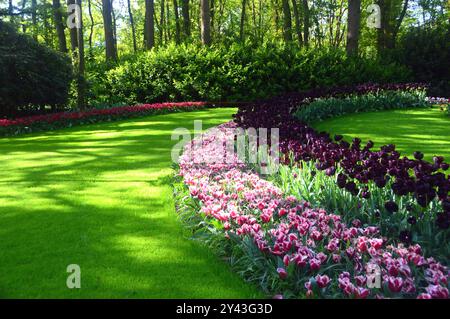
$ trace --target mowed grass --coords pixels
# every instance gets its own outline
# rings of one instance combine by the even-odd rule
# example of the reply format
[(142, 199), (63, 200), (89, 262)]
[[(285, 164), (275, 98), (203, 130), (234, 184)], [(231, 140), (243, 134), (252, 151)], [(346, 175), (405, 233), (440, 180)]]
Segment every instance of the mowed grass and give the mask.
[[(212, 109), (201, 111), (178, 113), (81, 127), (0, 140), (0, 297), (7, 298), (228, 298), (262, 297), (257, 289), (247, 284), (210, 250), (191, 240), (176, 216), (170, 183), (173, 172), (171, 168), (171, 148), (177, 141), (171, 141), (172, 130), (179, 127), (193, 129), (193, 120), (203, 120), (204, 129), (229, 120), (236, 109)], [(81, 268), (81, 289), (68, 289), (66, 285), (67, 274), (66, 269), (69, 264), (78, 264)]]
[(320, 122), (313, 123), (312, 126), (319, 131), (326, 131), (335, 134), (343, 134), (346, 140), (350, 141), (355, 137), (360, 137), (364, 143), (370, 140), (374, 141), (376, 149), (385, 144), (395, 144), (398, 150), (402, 155), (411, 156), (416, 151), (420, 151), (424, 153), (426, 160), (431, 160), (434, 155), (444, 156), (449, 163), (450, 161), (450, 117), (445, 113), (436, 108), (421, 109), (396, 110), (376, 112), (352, 114), (327, 120)]

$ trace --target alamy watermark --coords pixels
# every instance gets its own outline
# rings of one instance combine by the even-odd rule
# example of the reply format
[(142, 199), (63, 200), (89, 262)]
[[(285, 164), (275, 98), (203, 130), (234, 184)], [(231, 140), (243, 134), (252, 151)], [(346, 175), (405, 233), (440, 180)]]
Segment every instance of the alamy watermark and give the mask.
[(194, 137), (193, 141), (189, 130), (185, 128), (177, 128), (172, 133), (172, 140), (179, 140), (172, 149), (171, 156), (173, 162), (179, 163), (180, 152), (186, 146), (189, 152), (185, 152), (184, 156), (190, 156), (189, 160), (193, 163), (198, 164), (231, 164), (242, 163), (253, 164), (258, 167), (261, 174), (273, 174), (278, 170), (279, 160), (279, 128), (249, 128), (245, 129), (241, 128), (213, 128), (209, 130), (207, 136), (201, 135), (202, 131), (202, 121), (197, 119), (194, 123)]
[(68, 275), (66, 282), (67, 288), (72, 289), (77, 288), (75, 289), (80, 289), (81, 287), (81, 269), (79, 265), (75, 264), (70, 264), (69, 266), (68, 264), (66, 271), (71, 275)]
[(79, 29), (81, 28), (81, 7), (77, 4), (71, 4), (67, 6), (67, 11), (68, 15), (67, 20), (67, 27), (70, 29), (76, 28)]

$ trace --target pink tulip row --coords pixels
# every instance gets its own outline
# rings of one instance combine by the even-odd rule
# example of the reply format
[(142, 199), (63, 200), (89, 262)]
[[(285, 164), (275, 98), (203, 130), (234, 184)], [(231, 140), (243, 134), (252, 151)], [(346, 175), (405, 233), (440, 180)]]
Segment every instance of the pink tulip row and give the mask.
[[(284, 196), (280, 189), (272, 183), (261, 178), (236, 157), (223, 163), (224, 145), (235, 137), (226, 130), (236, 125), (230, 122), (200, 135), (202, 148), (193, 148), (194, 142), (186, 146), (180, 160), (180, 174), (189, 190), (191, 196), (201, 203), (201, 213), (221, 222), (225, 236), (250, 237), (265, 257), (279, 261), (279, 267), (269, 270), (277, 277), (281, 287), (286, 283), (302, 280), (305, 288), (299, 293), (308, 297), (327, 297), (339, 291), (339, 296), (353, 298), (417, 297), (422, 299), (439, 298), (448, 298), (448, 269), (433, 258), (424, 258), (419, 245), (408, 246), (387, 244), (388, 240), (380, 237), (377, 227), (363, 227), (358, 219), (346, 226), (338, 215), (328, 213), (321, 209), (313, 209), (309, 203), (301, 201), (291, 196)], [(367, 269), (378, 269), (381, 287), (373, 287), (368, 283), (375, 279)]]

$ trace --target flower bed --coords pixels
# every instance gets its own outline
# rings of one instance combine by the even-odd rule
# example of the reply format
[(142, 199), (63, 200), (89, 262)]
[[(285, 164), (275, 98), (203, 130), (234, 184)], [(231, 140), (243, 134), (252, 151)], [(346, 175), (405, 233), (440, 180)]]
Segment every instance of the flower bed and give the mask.
[(50, 114), (25, 117), (10, 120), (8, 119), (0, 119), (0, 136), (17, 135), (23, 133), (56, 129), (78, 125), (116, 120), (158, 114), (180, 111), (194, 110), (204, 108), (209, 104), (202, 102), (184, 102), (182, 103), (165, 103), (147, 104), (131, 106), (126, 106), (101, 109), (92, 109), (83, 111), (71, 112), (65, 112)]
[(351, 95), (347, 97), (333, 97), (314, 100), (305, 107), (300, 108), (295, 112), (294, 116), (299, 120), (306, 123), (311, 123), (315, 121), (321, 121), (325, 119), (331, 118), (353, 113), (398, 109), (429, 107), (426, 98), (426, 93), (425, 89), (415, 89), (417, 90), (399, 91), (387, 91), (383, 90), (355, 96)]
[[(395, 145), (383, 145), (380, 150), (373, 150), (373, 141), (361, 146), (361, 140), (356, 138), (350, 143), (342, 140), (342, 136), (336, 136), (332, 139), (327, 132), (318, 132), (304, 123), (297, 121), (291, 114), (301, 107), (306, 107), (310, 101), (321, 96), (344, 96), (350, 94), (364, 94), (386, 88), (402, 90), (415, 89), (421, 85), (402, 85), (380, 86), (374, 85), (324, 90), (317, 90), (289, 95), (268, 101), (263, 101), (249, 105), (242, 105), (234, 118), (240, 127), (257, 127), (280, 128), (280, 144), (281, 150), (284, 154), (284, 164), (293, 164), (312, 161), (318, 170), (323, 171), (329, 176), (335, 178), (338, 186), (343, 189), (350, 195), (359, 198), (362, 202), (372, 196), (368, 188), (373, 185), (380, 189), (387, 187), (392, 191), (392, 198), (385, 198), (386, 203), (394, 201), (397, 206), (402, 198), (414, 198), (413, 214), (419, 215), (429, 212), (429, 208), (437, 202), (438, 208), (433, 208), (435, 225), (440, 228), (446, 230), (447, 237), (450, 224), (450, 177), (444, 173), (449, 167), (442, 157), (436, 155), (431, 163), (423, 160), (423, 153), (415, 152), (415, 159), (403, 158), (395, 149)], [(372, 208), (392, 213), (391, 204)]]
[[(292, 196), (285, 196), (279, 188), (270, 182), (262, 179), (234, 154), (227, 156), (225, 146), (234, 141), (234, 136), (229, 130), (234, 124), (228, 123), (206, 133), (195, 139), (201, 142), (201, 148), (194, 148), (195, 142), (187, 145), (179, 161), (180, 169), (179, 173), (185, 187), (178, 187), (177, 206), (182, 218), (189, 223), (196, 232), (201, 232), (209, 243), (228, 255), (234, 266), (246, 279), (256, 283), (267, 293), (276, 297), (377, 298), (387, 297), (448, 298), (448, 269), (434, 259), (423, 256), (420, 246), (386, 245), (386, 240), (379, 235), (379, 228), (372, 226), (363, 226), (356, 218), (349, 226), (343, 222), (341, 216), (327, 213), (324, 209), (313, 209), (308, 202), (300, 201)], [(380, 275), (380, 286), (372, 285), (371, 269), (377, 269)], [(224, 158), (228, 158), (227, 163), (222, 162)]]

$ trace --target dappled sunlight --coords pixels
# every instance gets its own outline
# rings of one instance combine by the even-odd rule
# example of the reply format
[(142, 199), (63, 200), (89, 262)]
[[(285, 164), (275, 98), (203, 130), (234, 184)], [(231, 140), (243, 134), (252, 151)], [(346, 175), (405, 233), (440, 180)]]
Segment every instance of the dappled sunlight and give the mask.
[[(7, 297), (177, 297), (248, 297), (257, 295), (256, 290), (246, 284), (212, 253), (198, 243), (189, 240), (175, 214), (170, 185), (172, 173), (170, 151), (176, 141), (171, 140), (172, 129), (179, 127), (193, 128), (193, 119), (205, 120), (205, 127), (228, 121), (235, 109), (217, 109), (206, 111), (170, 114), (118, 122), (92, 125), (21, 137), (0, 139), (0, 160), (3, 165), (0, 174), (0, 257), (0, 297)], [(72, 291), (65, 286), (67, 264), (78, 263), (82, 269), (83, 289)]]

